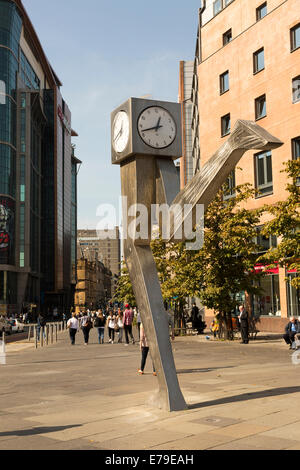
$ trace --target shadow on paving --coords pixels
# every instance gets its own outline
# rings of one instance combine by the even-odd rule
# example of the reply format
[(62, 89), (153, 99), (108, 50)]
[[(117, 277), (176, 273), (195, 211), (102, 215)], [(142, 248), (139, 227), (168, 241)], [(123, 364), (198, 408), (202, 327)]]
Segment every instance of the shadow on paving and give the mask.
[(205, 372), (203, 373), (214, 371), (214, 370), (225, 369), (233, 368), (236, 366), (220, 366), (218, 367), (205, 368), (201, 368), (187, 369), (177, 370), (177, 374), (185, 374), (200, 373)]
[(287, 387), (281, 388), (271, 389), (239, 395), (217, 399), (215, 400), (207, 401), (200, 403), (193, 404), (188, 406), (189, 409), (204, 408), (206, 407), (238, 402), (275, 396), (285, 395), (300, 392), (300, 386), (296, 386), (294, 387)]
[(5, 432), (0, 432), (0, 437), (9, 436), (27, 436), (43, 434), (60, 431), (83, 426), (81, 425), (72, 425), (68, 426), (64, 426), (46, 427), (41, 427), (33, 428), (22, 430), (11, 431)]

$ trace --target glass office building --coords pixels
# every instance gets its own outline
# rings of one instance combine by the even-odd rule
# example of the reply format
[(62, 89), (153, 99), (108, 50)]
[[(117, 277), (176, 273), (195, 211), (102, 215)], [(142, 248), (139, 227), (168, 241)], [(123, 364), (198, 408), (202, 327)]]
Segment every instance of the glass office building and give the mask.
[(48, 61), (29, 18), (20, 0), (0, 0), (0, 314), (20, 313), (29, 310), (51, 312), (54, 308), (62, 312), (70, 309), (73, 304), (74, 293), (76, 282), (76, 260), (73, 237), (76, 232), (77, 198), (77, 166), (80, 162), (75, 156), (71, 140), (76, 135), (71, 126), (71, 113), (61, 94), (60, 89), (62, 85)]

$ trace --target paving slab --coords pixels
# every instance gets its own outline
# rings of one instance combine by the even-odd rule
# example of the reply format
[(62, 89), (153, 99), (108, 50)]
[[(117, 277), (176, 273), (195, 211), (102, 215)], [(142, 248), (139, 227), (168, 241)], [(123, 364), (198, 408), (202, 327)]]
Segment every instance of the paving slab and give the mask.
[(149, 407), (149, 398), (157, 389), (157, 378), (152, 376), (151, 361), (147, 362), (145, 375), (140, 377), (137, 373), (141, 359), (138, 345), (125, 348), (123, 344), (110, 344), (98, 345), (96, 332), (92, 331), (89, 347), (84, 347), (82, 334), (77, 336), (75, 348), (70, 345), (67, 332), (59, 333), (58, 343), (36, 350), (33, 343), (7, 344), (7, 364), (0, 367), (1, 376), (0, 391), (0, 449), (61, 450), (200, 450), (204, 449), (253, 450), (263, 450), (300, 449), (300, 410), (296, 409), (291, 412), (291, 405), (300, 401), (300, 374), (292, 359), (291, 353), (281, 339), (251, 341), (248, 345), (241, 345), (237, 342), (208, 341), (202, 336), (176, 338), (172, 346), (181, 388), (189, 406), (188, 410), (172, 413)]

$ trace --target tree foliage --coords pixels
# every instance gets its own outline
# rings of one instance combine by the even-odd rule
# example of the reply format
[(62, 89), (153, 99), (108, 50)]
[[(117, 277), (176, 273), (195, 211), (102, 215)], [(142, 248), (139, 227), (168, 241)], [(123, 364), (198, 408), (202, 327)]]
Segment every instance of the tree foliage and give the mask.
[(266, 236), (275, 235), (279, 238), (279, 246), (270, 248), (266, 254), (260, 258), (260, 261), (271, 264), (275, 262), (284, 267), (290, 270), (295, 270), (297, 274), (291, 282), (294, 288), (300, 288), (300, 215), (299, 209), (300, 199), (300, 160), (293, 160), (285, 163), (285, 168), (282, 172), (288, 176), (289, 180), (287, 187), (288, 196), (285, 200), (269, 206), (265, 206), (265, 210), (272, 216), (272, 220), (265, 225), (261, 233)]
[(125, 263), (123, 263), (121, 271), (121, 274), (118, 280), (118, 281), (114, 298), (119, 302), (127, 303), (131, 305), (132, 306), (136, 306), (136, 302), (133, 290), (132, 284), (130, 279), (128, 270)]

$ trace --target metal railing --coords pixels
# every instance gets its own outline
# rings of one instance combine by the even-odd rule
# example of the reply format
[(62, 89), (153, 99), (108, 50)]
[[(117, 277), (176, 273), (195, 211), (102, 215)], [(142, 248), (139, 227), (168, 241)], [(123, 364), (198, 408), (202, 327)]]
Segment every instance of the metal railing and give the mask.
[(47, 346), (58, 342), (58, 334), (66, 330), (66, 321), (61, 321), (59, 322), (49, 322), (44, 326), (40, 326), (37, 324), (28, 324), (28, 342), (31, 342), (32, 337), (35, 344), (35, 348)]

